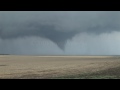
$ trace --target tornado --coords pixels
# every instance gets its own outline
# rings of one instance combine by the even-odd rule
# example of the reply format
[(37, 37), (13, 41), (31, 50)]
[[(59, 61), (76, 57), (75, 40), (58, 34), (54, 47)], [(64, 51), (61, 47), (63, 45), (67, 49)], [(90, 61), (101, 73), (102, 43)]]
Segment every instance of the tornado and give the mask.
[[(65, 52), (68, 52), (66, 48), (69, 48), (71, 53), (76, 48), (77, 44), (79, 44), (78, 47), (80, 48), (76, 49), (85, 53), (88, 51), (84, 51), (87, 50), (90, 52), (89, 50), (93, 50), (91, 48), (87, 49), (88, 45), (91, 47), (95, 45), (92, 45), (92, 41), (91, 38), (96, 37), (96, 39), (101, 38), (100, 35), (106, 35), (104, 40), (109, 39), (106, 37), (112, 36), (112, 34), (117, 34), (116, 32), (120, 33), (120, 12), (118, 11), (72, 11), (0, 11), (0, 52), (4, 51), (6, 50), (1, 47), (7, 47), (8, 52), (11, 47), (13, 47), (8, 44), (7, 43), (6, 45), (7, 41), (22, 39), (25, 37), (29, 38), (31, 37), (35, 37), (46, 38), (44, 39), (49, 40), (52, 42), (61, 50)], [(104, 44), (105, 42), (98, 40), (93, 40), (95, 41), (99, 41), (96, 43), (101, 43), (98, 45)], [(84, 34), (82, 33), (86, 33), (85, 35), (89, 36), (88, 37), (83, 36)], [(96, 51), (93, 47), (94, 52), (95, 54)], [(73, 44), (74, 40), (77, 43)], [(21, 49), (17, 51), (20, 51), (24, 49)], [(115, 40), (109, 40), (112, 41), (112, 42)], [(120, 41), (116, 41), (116, 43), (118, 42)], [(100, 48), (104, 48), (104, 45), (103, 47)], [(15, 47), (17, 45), (16, 43)], [(110, 37), (113, 38), (115, 37)]]

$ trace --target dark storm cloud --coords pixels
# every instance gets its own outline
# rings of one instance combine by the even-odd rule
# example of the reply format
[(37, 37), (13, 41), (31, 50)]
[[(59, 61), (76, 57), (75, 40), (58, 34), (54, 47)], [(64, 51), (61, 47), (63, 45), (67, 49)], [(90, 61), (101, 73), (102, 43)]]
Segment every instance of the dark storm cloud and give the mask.
[(97, 11), (77, 11), (79, 12), (73, 11), (50, 11), (35, 11), (31, 12), (25, 11), (22, 12), (18, 11), (19, 12), (13, 11), (6, 11), (2, 12), (1, 10), (0, 15), (0, 38), (4, 40), (5, 39), (13, 39), (27, 37), (34, 37), (32, 36), (40, 37), (48, 39), (57, 44), (60, 48), (64, 50), (66, 42), (69, 40), (70, 40), (75, 36), (80, 34), (81, 33), (90, 33), (97, 35), (97, 34), (110, 33), (114, 32), (115, 31), (120, 31), (120, 12), (118, 11)]
[(49, 39), (50, 40), (57, 44), (60, 48), (64, 50), (64, 46), (66, 42), (66, 40), (71, 39), (76, 33), (77, 35), (77, 31), (70, 31), (68, 32), (64, 31), (60, 31), (56, 30), (54, 26), (52, 25), (42, 25), (38, 23), (33, 23), (29, 25), (29, 23), (25, 26), (20, 26), (10, 29), (8, 27), (8, 31), (4, 32), (5, 29), (4, 28), (0, 29), (0, 37), (3, 39), (10, 39), (19, 37), (32, 36), (38, 36)]

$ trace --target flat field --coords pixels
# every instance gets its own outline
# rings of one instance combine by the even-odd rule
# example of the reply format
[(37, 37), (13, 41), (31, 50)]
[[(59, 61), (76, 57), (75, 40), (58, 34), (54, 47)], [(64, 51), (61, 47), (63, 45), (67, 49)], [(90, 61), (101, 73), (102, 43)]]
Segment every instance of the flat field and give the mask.
[(95, 78), (102, 79), (116, 79), (120, 78), (120, 56), (26, 56), (8, 55), (0, 55), (0, 79), (87, 79), (97, 79)]

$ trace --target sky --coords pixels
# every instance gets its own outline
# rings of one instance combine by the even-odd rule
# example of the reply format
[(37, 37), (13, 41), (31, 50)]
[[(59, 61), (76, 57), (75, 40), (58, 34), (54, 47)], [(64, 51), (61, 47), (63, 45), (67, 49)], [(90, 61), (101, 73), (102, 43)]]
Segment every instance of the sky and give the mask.
[(120, 11), (0, 11), (0, 54), (6, 54), (25, 55), (120, 55)]

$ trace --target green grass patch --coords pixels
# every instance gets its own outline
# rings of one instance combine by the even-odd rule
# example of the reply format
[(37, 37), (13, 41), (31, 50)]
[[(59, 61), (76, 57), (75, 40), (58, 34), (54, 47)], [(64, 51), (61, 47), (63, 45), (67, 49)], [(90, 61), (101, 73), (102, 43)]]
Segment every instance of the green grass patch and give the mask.
[(73, 75), (69, 75), (60, 77), (56, 77), (53, 79), (120, 79), (120, 67), (115, 67), (117, 68), (110, 68), (106, 70), (103, 70), (92, 73), (88, 73)]

